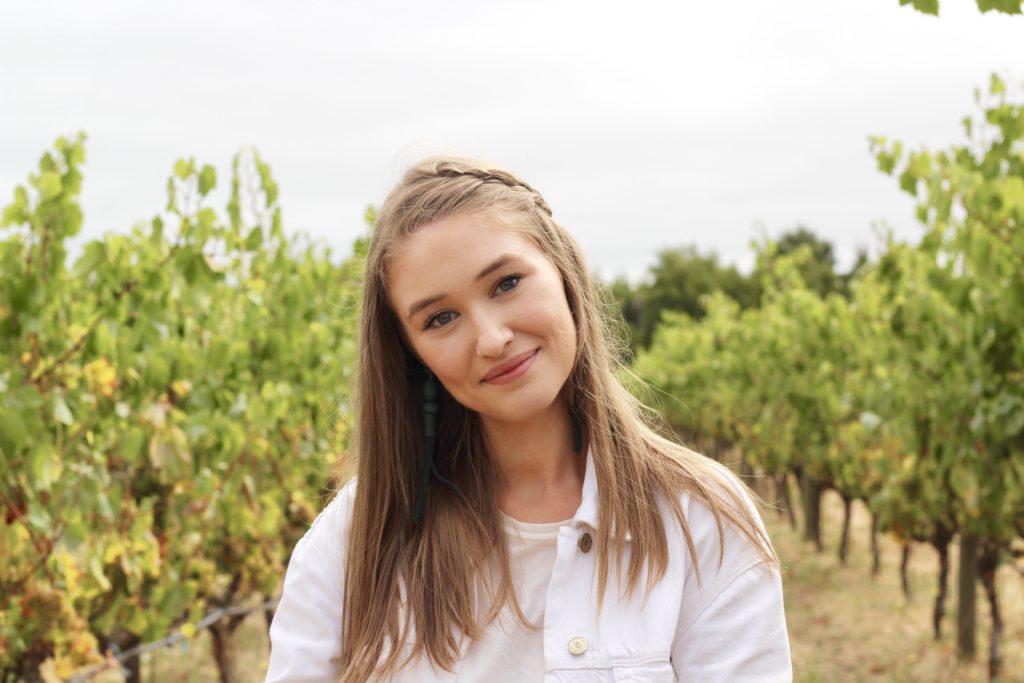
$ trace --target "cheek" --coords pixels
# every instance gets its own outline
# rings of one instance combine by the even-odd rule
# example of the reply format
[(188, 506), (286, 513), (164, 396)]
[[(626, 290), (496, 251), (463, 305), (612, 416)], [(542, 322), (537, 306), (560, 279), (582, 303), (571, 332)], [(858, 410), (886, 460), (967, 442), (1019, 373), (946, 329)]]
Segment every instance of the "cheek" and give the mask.
[(458, 393), (457, 386), (465, 381), (467, 373), (465, 343), (458, 335), (453, 335), (444, 340), (423, 345), (417, 349), (426, 365), (441, 382), (454, 394)]
[(559, 301), (558, 297), (552, 296), (543, 310), (537, 312), (537, 330), (545, 330), (544, 335), (550, 337), (553, 344), (566, 355), (574, 356), (577, 336), (575, 325), (570, 311), (567, 304), (564, 300)]

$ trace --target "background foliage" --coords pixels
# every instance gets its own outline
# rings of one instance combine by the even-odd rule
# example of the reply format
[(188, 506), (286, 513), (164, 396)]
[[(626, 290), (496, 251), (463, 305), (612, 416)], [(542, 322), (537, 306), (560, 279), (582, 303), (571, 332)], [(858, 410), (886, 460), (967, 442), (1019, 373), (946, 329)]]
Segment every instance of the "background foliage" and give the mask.
[[(266, 163), (251, 149), (234, 158), (225, 212), (205, 203), (219, 176), (214, 168), (186, 159), (175, 163), (163, 212), (125, 233), (87, 243), (72, 261), (66, 244), (80, 230), (84, 138), (60, 138), (3, 211), (0, 278), (0, 680), (62, 680), (102, 663), (107, 652), (179, 632), (191, 636), (202, 615), (217, 607), (261, 602), (277, 590), (289, 553), (334, 485), (330, 470), (346, 451), (351, 423), (348, 408), (363, 241), (344, 260), (284, 230), (277, 185)], [(969, 657), (974, 647), (974, 585), (979, 579), (992, 608), (999, 607), (993, 575), (1024, 537), (1024, 239), (1024, 118), (1019, 93), (994, 76), (974, 116), (964, 120), (967, 142), (944, 151), (910, 150), (879, 137), (870, 143), (880, 168), (917, 201), (924, 236), (917, 246), (889, 242), (872, 262), (862, 255), (848, 272), (837, 273), (831, 246), (803, 227), (758, 246), (757, 268), (747, 276), (690, 247), (664, 251), (644, 283), (610, 285), (634, 337), (635, 369), (666, 397), (664, 411), (671, 426), (713, 454), (737, 450), (746, 470), (771, 474), (786, 500), (790, 477), (799, 483), (806, 538), (821, 547), (820, 498), (827, 488), (868, 505), (877, 531), (933, 545), (940, 561), (933, 625), (938, 634), (945, 608), (949, 544), (960, 539), (958, 630), (961, 653)], [(209, 627), (222, 680), (234, 680), (238, 665), (229, 643), (238, 618)], [(989, 657), (993, 673), (999, 668), (1000, 614), (994, 608)]]
[(737, 448), (748, 464), (784, 479), (792, 474), (800, 482), (807, 538), (821, 547), (819, 505), (822, 490), (836, 489), (847, 503), (862, 499), (871, 511), (877, 529), (891, 532), (906, 543), (926, 540), (938, 550), (940, 570), (933, 628), (938, 636), (945, 607), (949, 543), (958, 534), (961, 549), (958, 573), (958, 642), (962, 656), (973, 655), (976, 576), (984, 585), (993, 620), (989, 668), (998, 672), (1001, 623), (994, 581), (995, 569), (1015, 552), (1010, 548), (1024, 536), (1024, 260), (1024, 108), (999, 77), (993, 76), (985, 97), (979, 94), (980, 115), (963, 120), (968, 142), (943, 151), (907, 150), (880, 137), (871, 142), (880, 170), (897, 178), (903, 190), (915, 198), (925, 237), (915, 246), (889, 242), (875, 263), (861, 263), (845, 285), (821, 287), (825, 252), (808, 243), (784, 257), (770, 242), (759, 254), (762, 293), (759, 307), (744, 308), (720, 293), (704, 299), (702, 316), (665, 313), (649, 348), (638, 356), (636, 368), (672, 398), (664, 408), (671, 422), (704, 443)]
[[(360, 253), (336, 266), (327, 251), (285, 236), (275, 181), (256, 152), (236, 156), (226, 216), (204, 205), (217, 180), (215, 169), (183, 159), (175, 164), (164, 212), (130, 231), (86, 244), (74, 263), (68, 263), (66, 241), (78, 232), (83, 218), (78, 202), (85, 156), (83, 138), (60, 139), (2, 214), (7, 235), (0, 245), (0, 504), (0, 679), (36, 678), (41, 667), (60, 679), (97, 660), (108, 647), (155, 639), (178, 627), (186, 631), (210, 608), (272, 595), (277, 589), (289, 551), (319, 509), (331, 465), (346, 446), (348, 425), (346, 408)], [(230, 623), (215, 628), (215, 641), (223, 642), (230, 633)], [(230, 648), (221, 648), (222, 669), (231, 670)]]

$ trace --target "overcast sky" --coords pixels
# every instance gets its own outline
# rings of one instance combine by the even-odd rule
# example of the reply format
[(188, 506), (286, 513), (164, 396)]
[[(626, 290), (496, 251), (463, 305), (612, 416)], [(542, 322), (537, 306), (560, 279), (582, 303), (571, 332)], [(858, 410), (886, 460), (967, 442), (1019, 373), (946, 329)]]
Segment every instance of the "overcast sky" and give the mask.
[(904, 239), (917, 239), (912, 201), (876, 170), (866, 138), (875, 133), (936, 149), (963, 140), (960, 118), (974, 110), (973, 93), (996, 70), (1024, 80), (1024, 18), (979, 13), (973, 0), (942, 0), (942, 17), (924, 16), (892, 0), (754, 0), (659, 2), (362, 2), (22, 2), (0, 4), (0, 201), (5, 203), (56, 136), (83, 129), (89, 135), (83, 205), (87, 240), (150, 217), (165, 204), (164, 183), (175, 159), (184, 155), (217, 166), (223, 190), (232, 154), (245, 145), (257, 145), (281, 185), (286, 228), (314, 234), (344, 252), (361, 231), (365, 205), (378, 202), (406, 165), (430, 153), (448, 152), (491, 159), (517, 172), (544, 194), (558, 219), (578, 236), (601, 276), (640, 278), (660, 247), (694, 244), (746, 269), (753, 260), (749, 240), (804, 224), (835, 242), (842, 264), (849, 263), (857, 245), (875, 245), (871, 224), (886, 221)]

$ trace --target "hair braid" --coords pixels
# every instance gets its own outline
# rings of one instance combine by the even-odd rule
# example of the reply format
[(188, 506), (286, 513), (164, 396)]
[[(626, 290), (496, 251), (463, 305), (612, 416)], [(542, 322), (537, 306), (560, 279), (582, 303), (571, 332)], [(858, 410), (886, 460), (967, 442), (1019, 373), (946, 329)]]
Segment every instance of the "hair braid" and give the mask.
[(535, 205), (549, 216), (553, 215), (552, 211), (546, 201), (541, 194), (524, 181), (501, 169), (464, 166), (448, 161), (442, 161), (435, 167), (435, 172), (438, 177), (450, 178), (469, 177), (477, 179), (481, 183), (494, 183), (503, 185), (511, 189), (520, 191), (524, 190), (530, 194)]

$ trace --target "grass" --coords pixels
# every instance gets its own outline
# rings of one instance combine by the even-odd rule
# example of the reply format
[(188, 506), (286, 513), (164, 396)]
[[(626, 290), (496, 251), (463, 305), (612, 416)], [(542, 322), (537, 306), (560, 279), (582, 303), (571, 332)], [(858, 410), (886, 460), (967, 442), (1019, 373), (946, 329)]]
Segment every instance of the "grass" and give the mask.
[[(956, 596), (955, 587), (956, 547), (952, 548), (950, 586), (942, 640), (934, 642), (931, 632), (931, 611), (936, 588), (937, 558), (930, 546), (914, 545), (909, 566), (910, 600), (904, 598), (899, 581), (900, 546), (890, 537), (880, 536), (881, 572), (875, 579), (870, 576), (870, 521), (865, 508), (857, 502), (853, 508), (849, 564), (840, 564), (836, 552), (842, 516), (841, 501), (835, 493), (827, 493), (823, 502), (824, 553), (817, 553), (783, 518), (769, 511), (767, 523), (783, 565), (786, 608), (796, 683), (838, 682), (845, 683), (966, 683), (987, 681), (987, 652), (990, 623), (987, 601), (978, 587), (978, 656), (975, 662), (958, 663), (955, 645)], [(162, 683), (216, 683), (218, 675), (210, 653), (208, 635), (202, 634), (183, 646), (153, 653), (143, 660), (143, 680)], [(1002, 647), (1004, 675), (999, 679), (1002, 683), (1024, 682), (1024, 579), (1008, 567), (1002, 567), (997, 578), (1004, 621)], [(269, 651), (263, 617), (255, 613), (238, 629), (236, 642), (243, 683), (256, 683), (263, 680)]]

